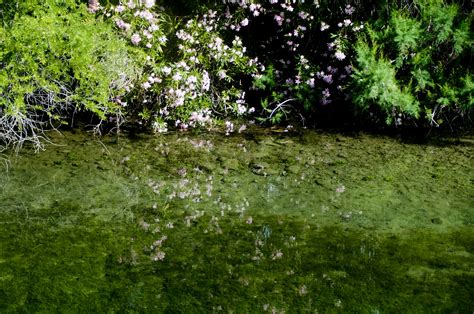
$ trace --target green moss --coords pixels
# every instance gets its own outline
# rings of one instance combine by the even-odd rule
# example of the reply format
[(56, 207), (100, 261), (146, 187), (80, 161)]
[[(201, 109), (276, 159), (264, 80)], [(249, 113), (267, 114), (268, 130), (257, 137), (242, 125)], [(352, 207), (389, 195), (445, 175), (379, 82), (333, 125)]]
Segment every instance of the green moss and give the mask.
[[(54, 139), (59, 144), (36, 156), (23, 153), (11, 162), (11, 169), (0, 177), (0, 218), (2, 229), (0, 236), (0, 312), (184, 312), (207, 311), (260, 312), (268, 311), (381, 312), (470, 312), (474, 309), (473, 266), (472, 165), (469, 161), (472, 151), (470, 141), (447, 144), (436, 142), (415, 145), (381, 137), (376, 138), (363, 134), (354, 137), (313, 133), (273, 137), (257, 132), (231, 137), (208, 134), (170, 134), (160, 137), (144, 137), (136, 140), (103, 138), (101, 143), (79, 134)], [(254, 172), (257, 159), (273, 170), (262, 175)]]

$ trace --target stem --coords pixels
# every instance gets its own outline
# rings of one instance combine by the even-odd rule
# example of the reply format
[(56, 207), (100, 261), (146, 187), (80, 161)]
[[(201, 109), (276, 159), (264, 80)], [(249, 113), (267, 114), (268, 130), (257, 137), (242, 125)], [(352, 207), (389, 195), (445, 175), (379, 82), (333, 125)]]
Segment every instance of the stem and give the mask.
[(292, 101), (296, 101), (296, 99), (295, 98), (292, 98), (288, 99), (278, 104), (272, 111), (269, 117), (270, 119), (278, 109), (280, 109), (285, 106), (286, 103)]

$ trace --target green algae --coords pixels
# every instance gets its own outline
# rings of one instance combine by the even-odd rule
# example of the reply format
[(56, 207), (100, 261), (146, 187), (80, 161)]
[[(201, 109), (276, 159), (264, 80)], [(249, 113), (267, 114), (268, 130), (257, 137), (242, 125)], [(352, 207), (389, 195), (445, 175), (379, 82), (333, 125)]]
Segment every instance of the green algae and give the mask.
[(37, 155), (24, 152), (11, 160), (10, 170), (3, 172), (0, 181), (1, 248), (0, 253), (0, 312), (207, 312), (211, 311), (256, 312), (274, 311), (299, 312), (471, 312), (474, 308), (474, 260), (472, 144), (468, 141), (412, 143), (387, 137), (358, 134), (350, 136), (315, 132), (270, 135), (258, 131), (226, 137), (216, 134), (170, 134), (154, 137), (93, 139), (82, 133), (53, 138), (56, 145)]

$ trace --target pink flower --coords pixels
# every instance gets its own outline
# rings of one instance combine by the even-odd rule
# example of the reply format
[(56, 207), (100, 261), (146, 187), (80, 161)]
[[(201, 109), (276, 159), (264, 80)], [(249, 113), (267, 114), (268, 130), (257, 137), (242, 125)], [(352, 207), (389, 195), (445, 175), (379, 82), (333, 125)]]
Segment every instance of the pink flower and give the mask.
[(275, 15), (274, 18), (278, 25), (281, 26), (282, 26), (283, 22), (283, 18), (281, 16), (277, 15)]
[(322, 93), (324, 98), (329, 98), (331, 94), (330, 93), (329, 89), (327, 87)]
[(126, 8), (122, 5), (120, 5), (116, 7), (115, 10), (117, 13), (120, 13), (124, 11), (125, 9)]
[(201, 85), (202, 90), (207, 91), (209, 90), (210, 86), (210, 80), (209, 75), (207, 71), (204, 71), (202, 78), (202, 87)]
[(346, 57), (346, 56), (343, 52), (339, 51), (336, 51), (335, 56), (336, 59), (340, 60), (344, 60)]
[(249, 20), (246, 18), (240, 22), (240, 25), (243, 27), (247, 26), (249, 24)]
[(135, 2), (132, 0), (130, 0), (127, 4), (127, 5), (130, 9), (134, 9), (136, 6)]
[(325, 75), (324, 74), (323, 79), (326, 83), (331, 84), (333, 83), (333, 79), (331, 74), (327, 74), (329, 75)]
[(355, 12), (355, 8), (348, 4), (345, 9), (345, 13), (349, 15), (351, 15)]
[(135, 34), (132, 35), (131, 40), (132, 44), (137, 45), (138, 45), (141, 40), (141, 39), (140, 35), (135, 33)]
[(225, 121), (226, 131), (226, 135), (228, 135), (233, 132), (234, 128), (234, 127), (233, 123), (229, 121)]
[(155, 0), (146, 0), (144, 1), (144, 5), (146, 8), (150, 8), (154, 6), (155, 4)]
[(120, 29), (128, 31), (130, 29), (131, 25), (127, 23), (122, 20), (117, 20), (116, 23), (117, 27), (121, 28)]
[(142, 85), (142, 87), (146, 90), (150, 88), (151, 86), (151, 84), (147, 81), (148, 82), (144, 82)]

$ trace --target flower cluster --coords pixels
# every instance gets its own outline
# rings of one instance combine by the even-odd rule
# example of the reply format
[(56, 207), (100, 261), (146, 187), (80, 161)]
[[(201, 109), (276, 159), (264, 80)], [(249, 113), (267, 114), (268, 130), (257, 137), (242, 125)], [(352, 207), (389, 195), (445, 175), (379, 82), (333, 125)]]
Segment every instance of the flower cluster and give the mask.
[[(149, 122), (154, 130), (158, 132), (166, 131), (169, 124), (181, 129), (210, 125), (213, 120), (213, 112), (229, 115), (249, 115), (255, 110), (246, 106), (245, 93), (234, 78), (244, 75), (255, 75), (258, 62), (246, 56), (246, 50), (239, 35), (229, 39), (222, 37), (221, 31), (223, 27), (220, 16), (212, 9), (202, 16), (184, 21), (181, 28), (172, 33), (165, 34), (163, 29), (172, 29), (165, 26), (166, 21), (163, 17), (163, 11), (159, 16), (153, 5), (153, 1), (130, 1), (112, 8), (116, 25), (133, 46), (139, 47), (148, 52), (142, 78), (133, 93), (133, 103), (139, 104), (142, 108), (138, 114), (141, 119)], [(174, 45), (166, 48), (167, 41), (172, 41)], [(167, 54), (173, 54), (175, 58), (163, 58)]]
[[(303, 105), (305, 109), (314, 108), (315, 102), (324, 106), (332, 103), (335, 99), (344, 97), (344, 87), (351, 75), (350, 60), (352, 53), (348, 48), (348, 42), (354, 38), (356, 33), (363, 28), (363, 24), (355, 23), (351, 20), (357, 9), (348, 3), (337, 11), (322, 8), (318, 3), (301, 3), (273, 0), (275, 1), (248, 4), (244, 2), (237, 3), (232, 14), (226, 13), (228, 30), (242, 33), (241, 28), (245, 27), (249, 28), (247, 33), (264, 32), (264, 36), (257, 42), (253, 36), (242, 37), (251, 51), (259, 55), (260, 61), (264, 63), (267, 70), (265, 75), (255, 75), (256, 87), (261, 91), (267, 89), (269, 96), (262, 95), (263, 106), (271, 116), (275, 116), (275, 110), (282, 111), (294, 106), (289, 104), (296, 101)], [(261, 67), (262, 73), (265, 67)]]
[(164, 44), (166, 43), (167, 39), (160, 25), (163, 21), (155, 11), (151, 10), (155, 4), (155, 0), (137, 1), (129, 0), (128, 2), (122, 3), (110, 9), (111, 12), (105, 13), (108, 15), (112, 14), (116, 26), (121, 30), (123, 35), (135, 46), (143, 46), (149, 49), (153, 48), (161, 51)]

